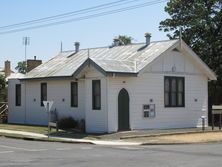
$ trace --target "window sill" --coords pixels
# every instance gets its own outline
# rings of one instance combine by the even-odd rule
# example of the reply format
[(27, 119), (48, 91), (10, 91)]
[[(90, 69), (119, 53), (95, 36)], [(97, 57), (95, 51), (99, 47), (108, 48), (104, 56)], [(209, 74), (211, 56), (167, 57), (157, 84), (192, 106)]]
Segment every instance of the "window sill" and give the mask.
[(185, 108), (185, 106), (165, 106), (165, 108)]
[(101, 111), (101, 107), (100, 109), (91, 109), (94, 111)]

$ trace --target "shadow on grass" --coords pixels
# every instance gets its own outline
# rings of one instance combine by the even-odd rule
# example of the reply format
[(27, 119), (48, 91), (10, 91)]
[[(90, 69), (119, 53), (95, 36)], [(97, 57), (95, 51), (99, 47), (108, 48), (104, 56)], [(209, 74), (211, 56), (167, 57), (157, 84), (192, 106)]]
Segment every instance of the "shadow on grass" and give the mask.
[(76, 139), (87, 139), (94, 140), (92, 139), (97, 140), (102, 138), (100, 137), (106, 134), (91, 134), (78, 131), (70, 129), (65, 129), (61, 130), (61, 128), (58, 132), (54, 131), (50, 133), (50, 136), (57, 137), (71, 138)]

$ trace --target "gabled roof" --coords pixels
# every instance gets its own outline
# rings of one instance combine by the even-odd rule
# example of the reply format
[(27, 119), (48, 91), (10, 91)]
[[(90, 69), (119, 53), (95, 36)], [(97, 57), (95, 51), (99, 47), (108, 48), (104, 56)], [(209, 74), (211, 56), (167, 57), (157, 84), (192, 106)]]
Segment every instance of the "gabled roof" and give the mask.
[(201, 60), (201, 58), (186, 44), (182, 39), (179, 44), (180, 46), (179, 50), (184, 51), (188, 53), (187, 55), (191, 57), (192, 58), (194, 63), (199, 66), (199, 67), (202, 71), (209, 79), (210, 80), (217, 80), (217, 76), (216, 75), (208, 66), (205, 62)]
[(26, 75), (18, 72), (15, 73), (11, 73), (6, 79), (6, 81), (7, 81), (11, 79), (23, 79), (25, 76)]
[[(85, 65), (89, 63), (93, 63), (99, 70), (106, 74), (113, 73), (123, 73), (129, 75), (137, 75), (139, 72), (165, 52), (178, 46), (179, 44), (179, 40), (169, 40), (165, 41), (151, 42), (148, 46), (143, 43), (137, 44), (133, 44), (124, 46), (106, 47), (86, 49), (83, 49), (76, 53), (73, 51), (66, 51), (59, 54), (50, 60), (42, 64), (31, 71), (27, 73), (25, 79), (31, 79), (63, 77), (72, 77), (78, 74), (78, 73)], [(211, 71), (206, 65), (207, 70)], [(200, 59), (197, 61), (201, 61)]]
[(123, 46), (109, 47), (94, 48), (88, 49), (83, 49), (76, 53), (73, 51), (67, 51), (60, 53), (56, 56), (48, 61), (42, 64), (26, 74), (26, 78), (36, 78), (65, 77), (72, 76), (78, 69), (82, 65), (89, 59), (99, 66), (106, 72), (127, 73), (132, 73), (136, 74), (151, 61), (176, 43), (179, 40), (167, 40), (169, 41), (152, 42), (148, 47), (144, 44), (135, 44)]

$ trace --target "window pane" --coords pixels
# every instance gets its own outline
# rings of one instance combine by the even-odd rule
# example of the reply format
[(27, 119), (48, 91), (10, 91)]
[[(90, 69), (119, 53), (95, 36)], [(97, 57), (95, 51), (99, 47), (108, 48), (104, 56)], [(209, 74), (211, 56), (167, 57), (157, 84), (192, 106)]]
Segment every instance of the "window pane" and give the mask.
[(169, 88), (170, 84), (169, 83), (169, 79), (167, 77), (165, 80), (165, 85), (164, 83), (165, 87), (165, 92), (169, 92)]
[(176, 106), (176, 93), (173, 93), (172, 91), (171, 96), (171, 106)]
[(41, 106), (44, 106), (43, 101), (46, 101), (47, 99), (47, 83), (41, 83)]
[(21, 84), (16, 84), (15, 90), (16, 88), (15, 92), (15, 96), (16, 100), (15, 98), (16, 104), (16, 106), (21, 106)]
[(78, 93), (77, 89), (78, 90), (77, 82), (74, 86), (74, 94), (77, 95), (77, 91)]
[(99, 95), (100, 89), (100, 87), (99, 82), (95, 82), (95, 91), (94, 89), (95, 93), (94, 91), (95, 95)]
[(76, 82), (71, 82), (71, 107), (78, 107), (78, 83)]
[(92, 83), (92, 106), (93, 104), (92, 108), (95, 109), (100, 109), (101, 107), (101, 91), (100, 80), (93, 80)]
[(184, 84), (182, 79), (178, 79), (178, 90), (179, 92), (183, 92), (183, 84)]
[(78, 105), (78, 97), (76, 96), (74, 96), (73, 102), (73, 106), (77, 107)]
[(183, 106), (184, 105), (183, 102), (183, 93), (178, 93), (178, 106)]
[(172, 92), (176, 92), (176, 79), (174, 77), (171, 81), (171, 88)]
[(95, 96), (95, 108), (100, 108), (100, 96)]

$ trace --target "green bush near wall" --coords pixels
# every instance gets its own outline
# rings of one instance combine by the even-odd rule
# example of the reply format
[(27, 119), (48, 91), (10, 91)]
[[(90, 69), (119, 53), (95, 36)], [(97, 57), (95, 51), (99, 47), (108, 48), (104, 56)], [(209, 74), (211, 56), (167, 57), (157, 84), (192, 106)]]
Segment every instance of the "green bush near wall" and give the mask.
[(78, 127), (78, 121), (75, 120), (71, 117), (64, 117), (66, 118), (62, 118), (58, 121), (58, 125), (59, 129), (74, 129)]

